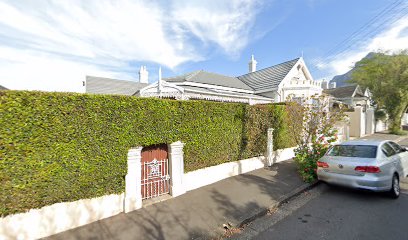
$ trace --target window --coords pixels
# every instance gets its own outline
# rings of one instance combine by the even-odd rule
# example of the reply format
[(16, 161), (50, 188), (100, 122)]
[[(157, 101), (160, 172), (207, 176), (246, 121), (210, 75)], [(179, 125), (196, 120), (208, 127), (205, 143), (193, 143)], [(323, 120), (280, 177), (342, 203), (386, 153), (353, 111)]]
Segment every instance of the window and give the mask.
[(392, 155), (396, 154), (395, 150), (387, 143), (384, 143), (381, 149), (382, 149), (382, 152), (388, 157), (392, 156)]
[(370, 158), (376, 158), (377, 148), (377, 146), (363, 145), (336, 145), (331, 148), (327, 154), (329, 156), (336, 156), (349, 157)]
[(402, 152), (402, 148), (397, 144), (394, 142), (388, 142), (393, 148), (394, 149), (396, 153), (398, 153)]

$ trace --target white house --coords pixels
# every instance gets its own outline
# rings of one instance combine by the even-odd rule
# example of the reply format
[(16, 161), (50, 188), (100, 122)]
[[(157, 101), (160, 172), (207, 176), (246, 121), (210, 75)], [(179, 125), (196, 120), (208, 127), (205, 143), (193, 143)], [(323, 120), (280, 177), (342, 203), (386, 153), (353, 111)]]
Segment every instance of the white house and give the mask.
[(256, 71), (256, 67), (251, 69), (251, 66), (256, 65), (256, 61), (252, 58), (249, 64), (250, 66), (250, 73), (237, 77), (243, 82), (252, 88), (253, 88), (255, 94), (271, 98), (276, 102), (282, 102), (290, 98), (308, 97), (316, 94), (320, 95), (322, 93), (321, 82), (314, 80), (309, 71), (302, 57), (301, 57), (266, 68)]
[(278, 102), (283, 102), (289, 97), (309, 97), (309, 96), (322, 93), (321, 82), (314, 81), (302, 57), (298, 58), (266, 68), (260, 70), (256, 70), (256, 61), (252, 55), (249, 65), (249, 73), (236, 77), (232, 77), (200, 70), (173, 77), (161, 79), (161, 71), (160, 69), (158, 81), (145, 87), (134, 93), (135, 96), (146, 97), (150, 97), (171, 98), (184, 100), (193, 99), (200, 99), (213, 101), (230, 102), (239, 102), (252, 104)]

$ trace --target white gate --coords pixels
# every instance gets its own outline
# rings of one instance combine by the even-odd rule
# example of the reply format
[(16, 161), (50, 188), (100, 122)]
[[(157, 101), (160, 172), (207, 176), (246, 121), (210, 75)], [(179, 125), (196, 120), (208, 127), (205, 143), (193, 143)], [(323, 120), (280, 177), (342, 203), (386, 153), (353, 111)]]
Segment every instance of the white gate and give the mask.
[(147, 199), (157, 197), (166, 194), (170, 193), (170, 184), (169, 165), (167, 145), (158, 145), (147, 147), (142, 150), (142, 158), (141, 165), (142, 169), (141, 183), (142, 199)]

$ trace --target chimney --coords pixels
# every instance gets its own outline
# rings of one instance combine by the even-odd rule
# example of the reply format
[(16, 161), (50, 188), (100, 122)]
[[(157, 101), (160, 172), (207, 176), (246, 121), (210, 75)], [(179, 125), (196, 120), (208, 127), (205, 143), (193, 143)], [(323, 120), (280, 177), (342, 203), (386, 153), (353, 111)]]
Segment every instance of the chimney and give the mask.
[(330, 88), (336, 88), (336, 82), (330, 82)]
[(251, 59), (249, 63), (249, 73), (257, 71), (256, 70), (256, 66), (257, 62), (254, 58), (254, 54), (253, 56), (252, 54)]
[(325, 79), (323, 79), (321, 83), (322, 90), (323, 89), (328, 89), (329, 87), (329, 82)]
[(148, 83), (148, 72), (146, 68), (146, 66), (141, 66), (139, 72), (139, 82), (142, 83)]

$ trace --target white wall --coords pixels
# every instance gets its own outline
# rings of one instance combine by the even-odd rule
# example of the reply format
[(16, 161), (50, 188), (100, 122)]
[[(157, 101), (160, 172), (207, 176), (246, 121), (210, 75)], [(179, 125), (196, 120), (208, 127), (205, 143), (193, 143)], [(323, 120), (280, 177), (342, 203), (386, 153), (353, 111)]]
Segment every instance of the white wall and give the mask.
[(0, 239), (4, 240), (11, 239), (36, 239), (48, 236), (74, 228), (112, 216), (121, 213), (123, 210), (124, 194), (120, 194), (118, 195), (111, 195), (90, 199), (85, 199), (73, 202), (58, 203), (38, 209), (33, 209), (25, 213), (10, 215), (0, 219)]
[(408, 125), (408, 113), (405, 113), (402, 118), (402, 125)]
[(375, 120), (374, 109), (372, 108), (368, 108), (366, 111), (366, 134), (373, 134), (375, 131)]
[(381, 131), (382, 127), (380, 128), (379, 129), (378, 123), (375, 123), (374, 112), (372, 109), (369, 109), (365, 112), (363, 112), (363, 108), (359, 106), (355, 107), (353, 112), (346, 112), (346, 115), (349, 117), (350, 127), (349, 129), (350, 137), (361, 137), (365, 135), (374, 133), (374, 125), (375, 127), (375, 131)]
[(389, 129), (388, 128), (388, 127), (385, 121), (377, 120), (379, 121), (376, 121), (375, 131), (378, 132), (384, 131)]
[[(4, 218), (0, 218), (0, 240), (17, 239), (35, 239), (48, 236), (74, 228), (118, 214), (125, 210), (125, 198), (123, 193), (118, 195), (109, 195), (91, 199), (85, 199), (73, 202), (58, 203), (38, 209), (33, 209), (28, 212), (8, 216)], [(189, 191), (227, 178), (265, 167), (267, 165), (265, 157), (262, 156), (233, 162), (226, 163), (190, 172), (181, 175), (182, 187), (181, 192)], [(272, 155), (273, 156), (272, 163), (284, 161), (294, 157), (294, 148), (287, 148), (274, 151)]]
[(349, 131), (350, 137), (361, 137), (361, 107), (356, 107), (354, 111), (352, 112), (346, 112), (346, 114), (349, 118), (350, 126)]
[(362, 136), (366, 135), (366, 113), (362, 111), (361, 110), (360, 119), (360, 136)]
[(265, 167), (265, 157), (263, 156), (243, 160), (226, 163), (193, 171), (184, 174), (183, 183), (184, 187), (186, 191), (190, 191), (216, 182), (227, 178), (241, 174), (258, 169)]
[[(216, 182), (227, 178), (248, 172), (265, 167), (267, 165), (265, 157), (261, 156), (243, 160), (221, 164), (215, 166), (209, 167), (186, 173), (184, 175), (183, 183), (186, 191), (190, 191)], [(284, 149), (280, 149), (274, 152), (273, 157), (273, 162), (275, 163), (283, 161), (288, 160), (294, 157), (294, 148), (288, 148)]]

